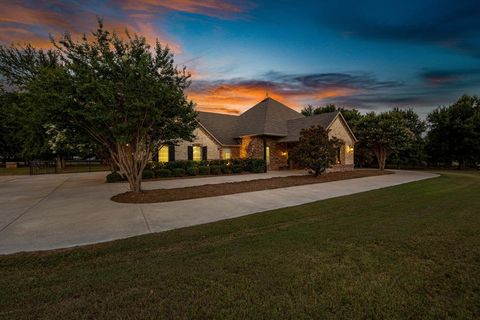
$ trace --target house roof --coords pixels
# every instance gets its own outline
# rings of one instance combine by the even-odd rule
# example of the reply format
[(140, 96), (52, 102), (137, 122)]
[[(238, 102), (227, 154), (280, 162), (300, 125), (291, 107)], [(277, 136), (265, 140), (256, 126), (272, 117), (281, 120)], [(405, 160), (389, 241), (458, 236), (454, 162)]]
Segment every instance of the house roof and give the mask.
[(198, 118), (200, 123), (204, 128), (208, 132), (223, 145), (236, 145), (239, 143), (234, 139), (238, 137), (237, 132), (237, 128), (238, 124), (239, 116), (221, 114), (217, 113), (203, 112), (198, 112)]
[(303, 118), (304, 116), (283, 104), (273, 99), (268, 97), (246, 111), (239, 116), (239, 126), (237, 132), (238, 136), (255, 135), (286, 136), (288, 135), (287, 120), (299, 118)]
[[(306, 117), (283, 104), (271, 98), (266, 98), (240, 115), (238, 116), (204, 112), (198, 112), (198, 118), (202, 127), (219, 142), (223, 145), (239, 145), (238, 139), (243, 136), (264, 135), (280, 137), (279, 142), (291, 142), (298, 141), (302, 129), (316, 125), (320, 125), (327, 130), (338, 115), (345, 121), (339, 112), (324, 113), (317, 115)], [(356, 140), (352, 132), (350, 131), (351, 136)]]
[(288, 135), (285, 137), (280, 139), (279, 142), (293, 142), (299, 140), (301, 130), (313, 126), (319, 125), (326, 129), (327, 129), (337, 116), (339, 112), (332, 112), (315, 115), (310, 116), (296, 119), (289, 120), (287, 121)]

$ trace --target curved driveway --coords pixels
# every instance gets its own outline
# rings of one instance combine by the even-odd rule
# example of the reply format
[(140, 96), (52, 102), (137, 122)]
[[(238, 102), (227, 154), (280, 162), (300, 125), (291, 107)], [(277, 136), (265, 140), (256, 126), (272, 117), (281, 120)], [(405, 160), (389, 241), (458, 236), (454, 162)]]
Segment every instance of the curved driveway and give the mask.
[[(103, 184), (105, 173), (84, 173), (34, 176), (9, 176), (0, 177), (0, 254), (28, 251), (54, 249), (101, 242), (232, 218), (258, 212), (306, 203), (430, 178), (438, 176), (432, 173), (413, 171), (396, 171), (395, 174), (362, 178), (286, 188), (252, 192), (215, 197), (153, 204), (120, 204), (109, 200), (111, 196), (127, 190), (127, 185), (122, 183), (110, 184)], [(199, 178), (149, 182), (143, 183), (144, 189), (168, 188), (264, 178), (304, 173), (283, 171), (264, 174)]]

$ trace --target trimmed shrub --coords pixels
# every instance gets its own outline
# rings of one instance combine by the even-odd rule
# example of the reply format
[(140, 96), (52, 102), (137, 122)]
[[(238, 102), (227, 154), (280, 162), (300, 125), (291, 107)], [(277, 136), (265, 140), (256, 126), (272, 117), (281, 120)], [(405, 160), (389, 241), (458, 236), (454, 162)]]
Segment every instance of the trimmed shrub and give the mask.
[(155, 175), (154, 171), (150, 170), (144, 170), (142, 173), (142, 179), (151, 179), (155, 177)]
[(244, 160), (244, 170), (250, 172), (255, 173), (259, 173), (264, 172), (264, 171), (266, 164), (265, 160), (263, 159), (250, 158)]
[(210, 174), (214, 175), (218, 175), (222, 174), (221, 166), (217, 165), (211, 165), (210, 168)]
[(199, 174), (199, 169), (196, 167), (191, 167), (187, 169), (187, 174), (190, 176), (195, 176)]
[(124, 179), (118, 172), (114, 171), (115, 172), (112, 172), (106, 176), (106, 182), (109, 183), (117, 182), (119, 181), (123, 181)]
[(233, 165), (232, 168), (232, 172), (238, 174), (238, 173), (242, 173), (243, 171), (243, 166), (239, 165)]
[(199, 171), (199, 174), (202, 175), (209, 175), (210, 173), (210, 167), (206, 166), (200, 166), (198, 167)]
[(231, 169), (230, 167), (226, 165), (222, 165), (221, 168), (221, 170), (223, 174), (227, 174), (231, 173)]
[(186, 172), (185, 169), (181, 168), (174, 168), (172, 171), (173, 176), (176, 177), (181, 177), (185, 176)]
[(155, 171), (157, 177), (161, 177), (163, 178), (170, 177), (172, 173), (171, 174), (171, 170), (167, 169), (159, 169)]
[(210, 166), (214, 165), (218, 165), (221, 166), (226, 165), (228, 164), (228, 160), (218, 159), (214, 160), (210, 160)]

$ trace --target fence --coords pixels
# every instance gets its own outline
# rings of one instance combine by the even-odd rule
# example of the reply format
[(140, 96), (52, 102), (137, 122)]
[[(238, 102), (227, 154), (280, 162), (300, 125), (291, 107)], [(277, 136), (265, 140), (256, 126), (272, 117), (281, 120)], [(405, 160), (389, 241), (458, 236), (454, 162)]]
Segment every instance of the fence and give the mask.
[(64, 168), (58, 168), (55, 160), (34, 160), (30, 162), (30, 175), (48, 174), (67, 173), (85, 172), (106, 171), (110, 170), (110, 166), (106, 164), (99, 160), (66, 160)]

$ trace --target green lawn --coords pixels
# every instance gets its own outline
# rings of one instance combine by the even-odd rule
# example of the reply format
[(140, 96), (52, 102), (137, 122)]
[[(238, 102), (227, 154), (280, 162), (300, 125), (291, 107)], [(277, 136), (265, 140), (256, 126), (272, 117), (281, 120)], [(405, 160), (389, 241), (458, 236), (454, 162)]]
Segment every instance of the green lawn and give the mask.
[(19, 254), (0, 257), (0, 318), (22, 319), (33, 318), (69, 319), (74, 318), (88, 319), (147, 318), (155, 319), (276, 318), (418, 319), (422, 318), (437, 319), (453, 318), (472, 319), (480, 317), (480, 174), (476, 172), (465, 173), (445, 172), (440, 178), (248, 216), (231, 220), (76, 249), (34, 254)]

